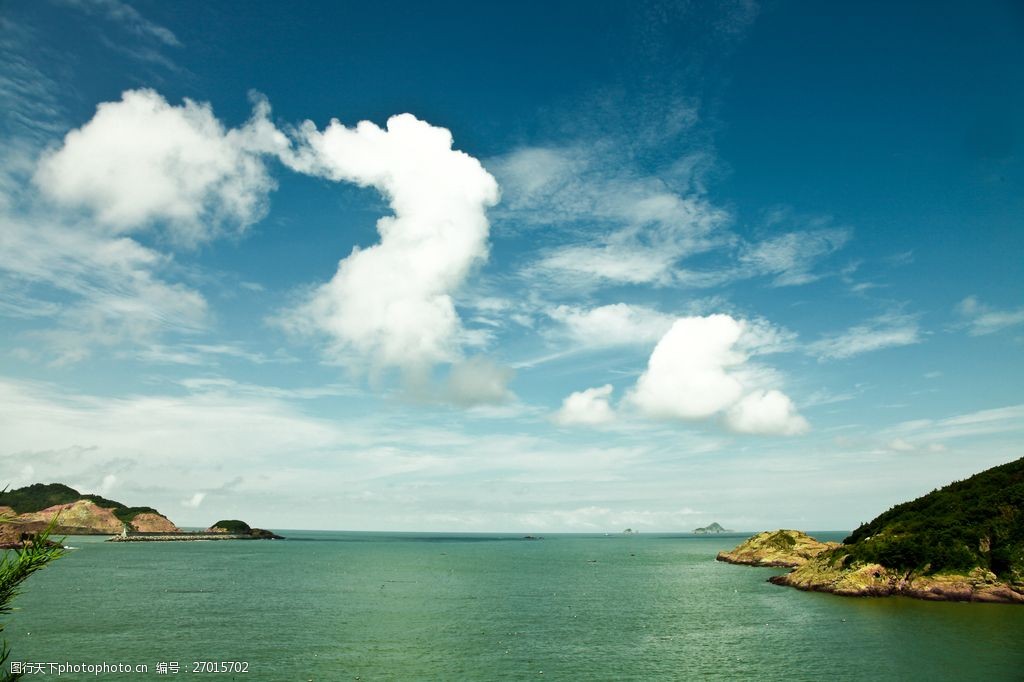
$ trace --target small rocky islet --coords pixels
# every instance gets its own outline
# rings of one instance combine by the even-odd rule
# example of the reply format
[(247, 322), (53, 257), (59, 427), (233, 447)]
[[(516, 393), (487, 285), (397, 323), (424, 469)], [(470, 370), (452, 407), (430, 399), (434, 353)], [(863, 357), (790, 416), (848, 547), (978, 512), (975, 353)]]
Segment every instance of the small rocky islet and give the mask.
[(761, 532), (749, 538), (730, 551), (720, 552), (716, 558), (720, 561), (736, 564), (767, 567), (795, 567), (800, 566), (827, 550), (839, 547), (839, 543), (823, 543), (800, 531), (784, 529)]
[(909, 502), (897, 505), (868, 523), (863, 524), (841, 543), (822, 543), (799, 531), (781, 529), (759, 533), (716, 558), (720, 561), (749, 565), (793, 568), (790, 572), (768, 578), (774, 584), (847, 596), (903, 596), (928, 600), (1013, 603), (1024, 604), (1024, 457), (958, 481)]

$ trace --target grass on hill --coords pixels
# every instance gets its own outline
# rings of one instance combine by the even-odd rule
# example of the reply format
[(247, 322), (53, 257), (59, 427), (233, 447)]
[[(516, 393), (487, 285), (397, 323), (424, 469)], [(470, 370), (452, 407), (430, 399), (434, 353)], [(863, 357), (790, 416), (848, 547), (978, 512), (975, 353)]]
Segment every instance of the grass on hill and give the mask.
[(210, 526), (222, 528), (233, 534), (245, 534), (251, 532), (251, 527), (245, 522), (238, 520), (221, 520)]

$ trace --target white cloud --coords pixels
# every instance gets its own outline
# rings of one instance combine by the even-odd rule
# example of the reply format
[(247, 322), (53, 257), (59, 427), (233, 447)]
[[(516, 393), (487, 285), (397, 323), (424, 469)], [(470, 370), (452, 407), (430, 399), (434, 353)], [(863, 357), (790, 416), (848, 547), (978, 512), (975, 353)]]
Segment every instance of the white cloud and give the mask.
[[(744, 433), (791, 435), (805, 432), (810, 426), (796, 411), (790, 399), (778, 390), (765, 390), (760, 384), (778, 380), (775, 372), (770, 369), (747, 365), (749, 357), (744, 346), (755, 348), (763, 344), (764, 324), (752, 325), (725, 315), (680, 318), (657, 344), (648, 362), (648, 366), (626, 397), (626, 401), (648, 417), (692, 420), (704, 419), (727, 410), (725, 424), (733, 430)], [(754, 336), (754, 341), (744, 341), (749, 331)]]
[(562, 425), (597, 425), (609, 423), (615, 420), (615, 413), (609, 402), (613, 389), (611, 383), (603, 386), (572, 393), (564, 399), (561, 407), (554, 417), (555, 422)]
[(121, 25), (127, 30), (141, 38), (154, 39), (168, 46), (175, 47), (180, 47), (181, 43), (172, 31), (144, 17), (133, 7), (119, 0), (62, 0), (63, 3), (77, 7), (85, 11), (93, 11), (102, 12), (109, 19)]
[(794, 435), (807, 432), (810, 427), (806, 419), (798, 414), (790, 398), (777, 390), (755, 390), (747, 395), (729, 409), (726, 416), (727, 423), (732, 430), (742, 433), (774, 435)]
[(1001, 310), (995, 309), (981, 302), (974, 296), (968, 296), (956, 306), (956, 311), (963, 320), (971, 336), (979, 336), (991, 334), (1006, 328), (1024, 324), (1024, 307), (1013, 310)]
[[(97, 348), (150, 345), (167, 333), (192, 334), (206, 330), (210, 317), (207, 300), (193, 285), (174, 280), (182, 273), (170, 255), (125, 234), (151, 225), (162, 228), (167, 241), (190, 245), (215, 236), (232, 227), (240, 229), (260, 216), (267, 192), (273, 185), (263, 168), (262, 155), (279, 153), (288, 141), (270, 123), (267, 103), (257, 101), (252, 119), (244, 126), (227, 131), (206, 105), (189, 102), (174, 108), (151, 90), (127, 91), (120, 101), (101, 104), (92, 120), (45, 153), (39, 154), (39, 131), (14, 140), (0, 175), (0, 260), (0, 313), (41, 321), (21, 334), (28, 347), (18, 350), (24, 359), (65, 364), (88, 358)], [(25, 114), (51, 119), (56, 115), (30, 109)], [(20, 102), (29, 91), (12, 86)]]
[(742, 268), (750, 270), (749, 275), (767, 275), (774, 276), (773, 285), (778, 286), (788, 286), (805, 284), (819, 279), (820, 275), (813, 273), (811, 269), (815, 262), (841, 249), (850, 238), (849, 230), (834, 228), (785, 233), (745, 247), (739, 258)]
[(99, 489), (101, 495), (106, 495), (110, 493), (117, 484), (117, 477), (113, 474), (106, 474), (102, 480)]
[[(608, 284), (709, 287), (755, 277), (771, 277), (774, 287), (806, 284), (822, 277), (813, 267), (843, 247), (852, 235), (849, 229), (833, 226), (827, 217), (802, 217), (785, 208), (773, 211), (764, 225), (771, 235), (759, 242), (747, 242), (730, 231), (732, 213), (708, 200), (702, 177), (709, 166), (707, 151), (696, 151), (676, 162), (673, 172), (650, 176), (636, 172), (629, 166), (628, 140), (593, 140), (584, 145), (522, 148), (490, 162), (503, 187), (504, 201), (498, 212), (502, 229), (543, 228), (562, 232), (561, 244), (543, 248), (539, 258), (521, 271), (523, 278), (549, 280), (564, 288), (589, 289)], [(730, 259), (703, 271), (684, 268), (686, 258), (715, 250)], [(798, 228), (780, 232), (785, 223), (797, 223)]]
[[(659, 178), (635, 174), (622, 167), (621, 148), (607, 144), (557, 148), (543, 147), (521, 148), (506, 156), (489, 162), (501, 182), (506, 199), (499, 213), (511, 229), (529, 227), (558, 228), (588, 244), (565, 244), (545, 249), (540, 259), (524, 269), (524, 276), (553, 279), (565, 287), (586, 288), (608, 283), (671, 285), (678, 261), (686, 256), (708, 250), (722, 241), (721, 230), (729, 220), (729, 214), (706, 200), (693, 177), (684, 177), (674, 188)], [(695, 165), (687, 175), (697, 173)]]
[(563, 305), (556, 306), (548, 311), (549, 316), (562, 324), (564, 333), (574, 342), (585, 347), (600, 347), (653, 344), (667, 332), (676, 318), (645, 306), (617, 303), (588, 309)]
[(898, 452), (910, 452), (915, 450), (915, 446), (902, 438), (897, 438), (890, 441), (888, 444), (888, 449)]
[(206, 492), (196, 492), (189, 499), (181, 501), (182, 506), (195, 509), (201, 505), (206, 496)]
[(28, 291), (18, 297), (25, 312), (53, 318), (56, 325), (33, 333), (44, 342), (39, 349), (56, 356), (58, 365), (86, 358), (97, 347), (113, 347), (123, 343), (146, 344), (158, 335), (167, 332), (193, 333), (206, 327), (208, 319), (208, 303), (199, 292), (187, 286), (162, 280), (160, 273), (171, 265), (171, 259), (128, 238), (97, 235), (82, 224), (65, 220), (61, 215), (49, 216), (39, 209), (25, 217), (0, 213), (5, 226), (0, 232), (0, 291)]
[(699, 419), (709, 417), (736, 402), (742, 394), (743, 385), (726, 370), (745, 362), (746, 356), (734, 349), (744, 329), (740, 322), (726, 315), (713, 315), (706, 317), (680, 318), (658, 343), (650, 357), (646, 371), (641, 375), (628, 400), (647, 415), (664, 418)]
[(843, 359), (886, 348), (916, 344), (922, 341), (916, 317), (902, 314), (890, 314), (877, 317), (863, 324), (854, 326), (842, 332), (826, 336), (808, 345), (808, 351), (820, 359)]
[(1007, 433), (1019, 433), (1024, 431), (1024, 404), (988, 409), (941, 419), (922, 419), (903, 422), (887, 430), (896, 440), (911, 439), (918, 442), (938, 442), (958, 438), (977, 438)]
[(100, 104), (94, 117), (82, 127), (66, 134), (62, 146), (41, 158), (34, 180), (40, 191), (63, 206), (88, 208), (99, 222), (115, 234), (126, 233), (165, 220), (171, 237), (187, 246), (211, 239), (230, 227), (241, 231), (264, 216), (267, 195), (276, 185), (266, 171), (261, 155), (281, 152), (289, 142), (269, 121), (269, 105), (259, 100), (250, 121), (241, 128), (226, 130), (207, 105), (186, 99), (181, 106), (173, 106), (152, 89), (124, 91), (121, 101)]
[(418, 368), (458, 358), (462, 327), (451, 297), (474, 267), (487, 258), (489, 224), (484, 210), (498, 201), (498, 185), (473, 156), (452, 149), (452, 133), (405, 114), (390, 118), (385, 130), (366, 120), (348, 129), (335, 120), (321, 133), (309, 122), (302, 127), (303, 146), (285, 162), (297, 170), (379, 189), (387, 198), (396, 215), (379, 218), (377, 226), (382, 241), (365, 249), (356, 248), (340, 262), (332, 281), (317, 287), (298, 309), (282, 316), (281, 322), (293, 331), (324, 335), (328, 341), (327, 354), (334, 360), (345, 362), (354, 354), (370, 358), (376, 367)]
[(481, 357), (475, 357), (453, 364), (447, 380), (447, 395), (449, 400), (458, 405), (468, 406), (481, 405), (492, 405), (506, 403), (514, 399), (514, 394), (508, 389), (508, 384), (513, 374), (512, 370), (498, 365), (491, 361)]

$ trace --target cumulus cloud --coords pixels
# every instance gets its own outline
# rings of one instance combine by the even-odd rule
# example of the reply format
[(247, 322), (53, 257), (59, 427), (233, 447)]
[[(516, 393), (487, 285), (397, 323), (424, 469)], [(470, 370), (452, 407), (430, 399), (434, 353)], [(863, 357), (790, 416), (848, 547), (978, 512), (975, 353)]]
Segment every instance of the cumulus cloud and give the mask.
[(721, 313), (704, 317), (687, 317), (678, 319), (658, 343), (650, 357), (647, 368), (626, 397), (626, 402), (649, 417), (691, 420), (705, 419), (725, 412), (725, 425), (736, 432), (784, 435), (793, 435), (806, 431), (810, 426), (796, 411), (790, 399), (778, 390), (768, 390), (757, 384), (777, 380), (775, 372), (748, 365), (749, 351), (764, 346), (765, 324), (753, 325)]
[(808, 345), (808, 351), (822, 360), (843, 359), (866, 353), (888, 348), (915, 344), (921, 341), (920, 329), (916, 317), (902, 314), (888, 314), (877, 317), (838, 333), (828, 335)]
[(729, 427), (740, 433), (779, 435), (793, 435), (806, 432), (810, 428), (806, 419), (799, 415), (789, 397), (777, 390), (756, 390), (747, 395), (729, 409), (726, 416)]
[(604, 424), (614, 421), (615, 413), (609, 402), (613, 391), (611, 383), (603, 386), (572, 393), (564, 399), (561, 407), (554, 417), (555, 422), (562, 425), (595, 425)]
[(650, 357), (646, 371), (641, 375), (628, 399), (643, 412), (651, 416), (666, 418), (698, 419), (709, 417), (736, 402), (742, 394), (743, 387), (739, 380), (728, 372), (729, 368), (742, 364), (747, 358), (735, 349), (743, 330), (743, 324), (729, 316), (720, 314), (706, 317), (679, 318), (658, 343)]
[(487, 258), (489, 225), (485, 210), (499, 200), (498, 184), (475, 158), (452, 148), (452, 133), (406, 114), (390, 118), (385, 129), (365, 120), (351, 129), (334, 120), (322, 133), (309, 121), (302, 127), (300, 148), (284, 161), (298, 171), (378, 189), (388, 200), (395, 215), (382, 217), (377, 224), (381, 242), (364, 249), (356, 248), (341, 261), (332, 280), (316, 288), (298, 308), (281, 319), (292, 330), (326, 337), (328, 356), (343, 363), (355, 356), (369, 358), (376, 367), (420, 368), (459, 357), (462, 326), (451, 297), (473, 268)]
[(547, 312), (549, 316), (562, 324), (564, 333), (577, 344), (587, 347), (599, 347), (656, 343), (673, 324), (675, 317), (644, 306), (617, 303), (588, 309), (563, 305), (556, 306)]
[(1019, 308), (1012, 310), (999, 310), (983, 303), (976, 296), (968, 296), (956, 306), (956, 312), (961, 318), (971, 336), (979, 336), (991, 334), (1006, 328), (1024, 324), (1024, 308)]
[(181, 106), (173, 106), (154, 90), (127, 90), (119, 101), (101, 103), (91, 121), (67, 134), (61, 146), (43, 156), (33, 179), (42, 193), (63, 206), (86, 209), (113, 234), (124, 234), (162, 221), (171, 237), (182, 244), (195, 244), (216, 236), (227, 229), (242, 230), (262, 218), (266, 210), (266, 197), (275, 186), (264, 165), (262, 155), (281, 152), (289, 145), (286, 137), (269, 122), (269, 104), (259, 100), (250, 121), (240, 128), (226, 130), (209, 105), (186, 99)]

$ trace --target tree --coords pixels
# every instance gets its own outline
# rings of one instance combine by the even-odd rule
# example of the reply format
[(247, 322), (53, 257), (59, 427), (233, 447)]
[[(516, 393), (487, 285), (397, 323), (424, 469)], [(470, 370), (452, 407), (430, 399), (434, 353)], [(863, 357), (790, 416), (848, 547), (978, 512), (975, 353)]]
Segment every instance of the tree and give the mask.
[[(11, 551), (0, 550), (4, 555), (0, 561), (0, 615), (7, 615), (13, 611), (12, 601), (19, 592), (21, 585), (27, 578), (64, 554), (66, 550), (60, 545), (48, 540), (57, 520), (55, 516), (46, 529), (23, 542), (19, 549)], [(7, 669), (7, 662), (10, 655), (10, 648), (4, 639), (0, 647), (0, 682), (11, 682), (22, 677), (21, 673), (14, 673)], [(0, 517), (0, 524), (10, 524), (10, 517)], [(4, 628), (4, 624), (0, 622), (0, 633)]]

